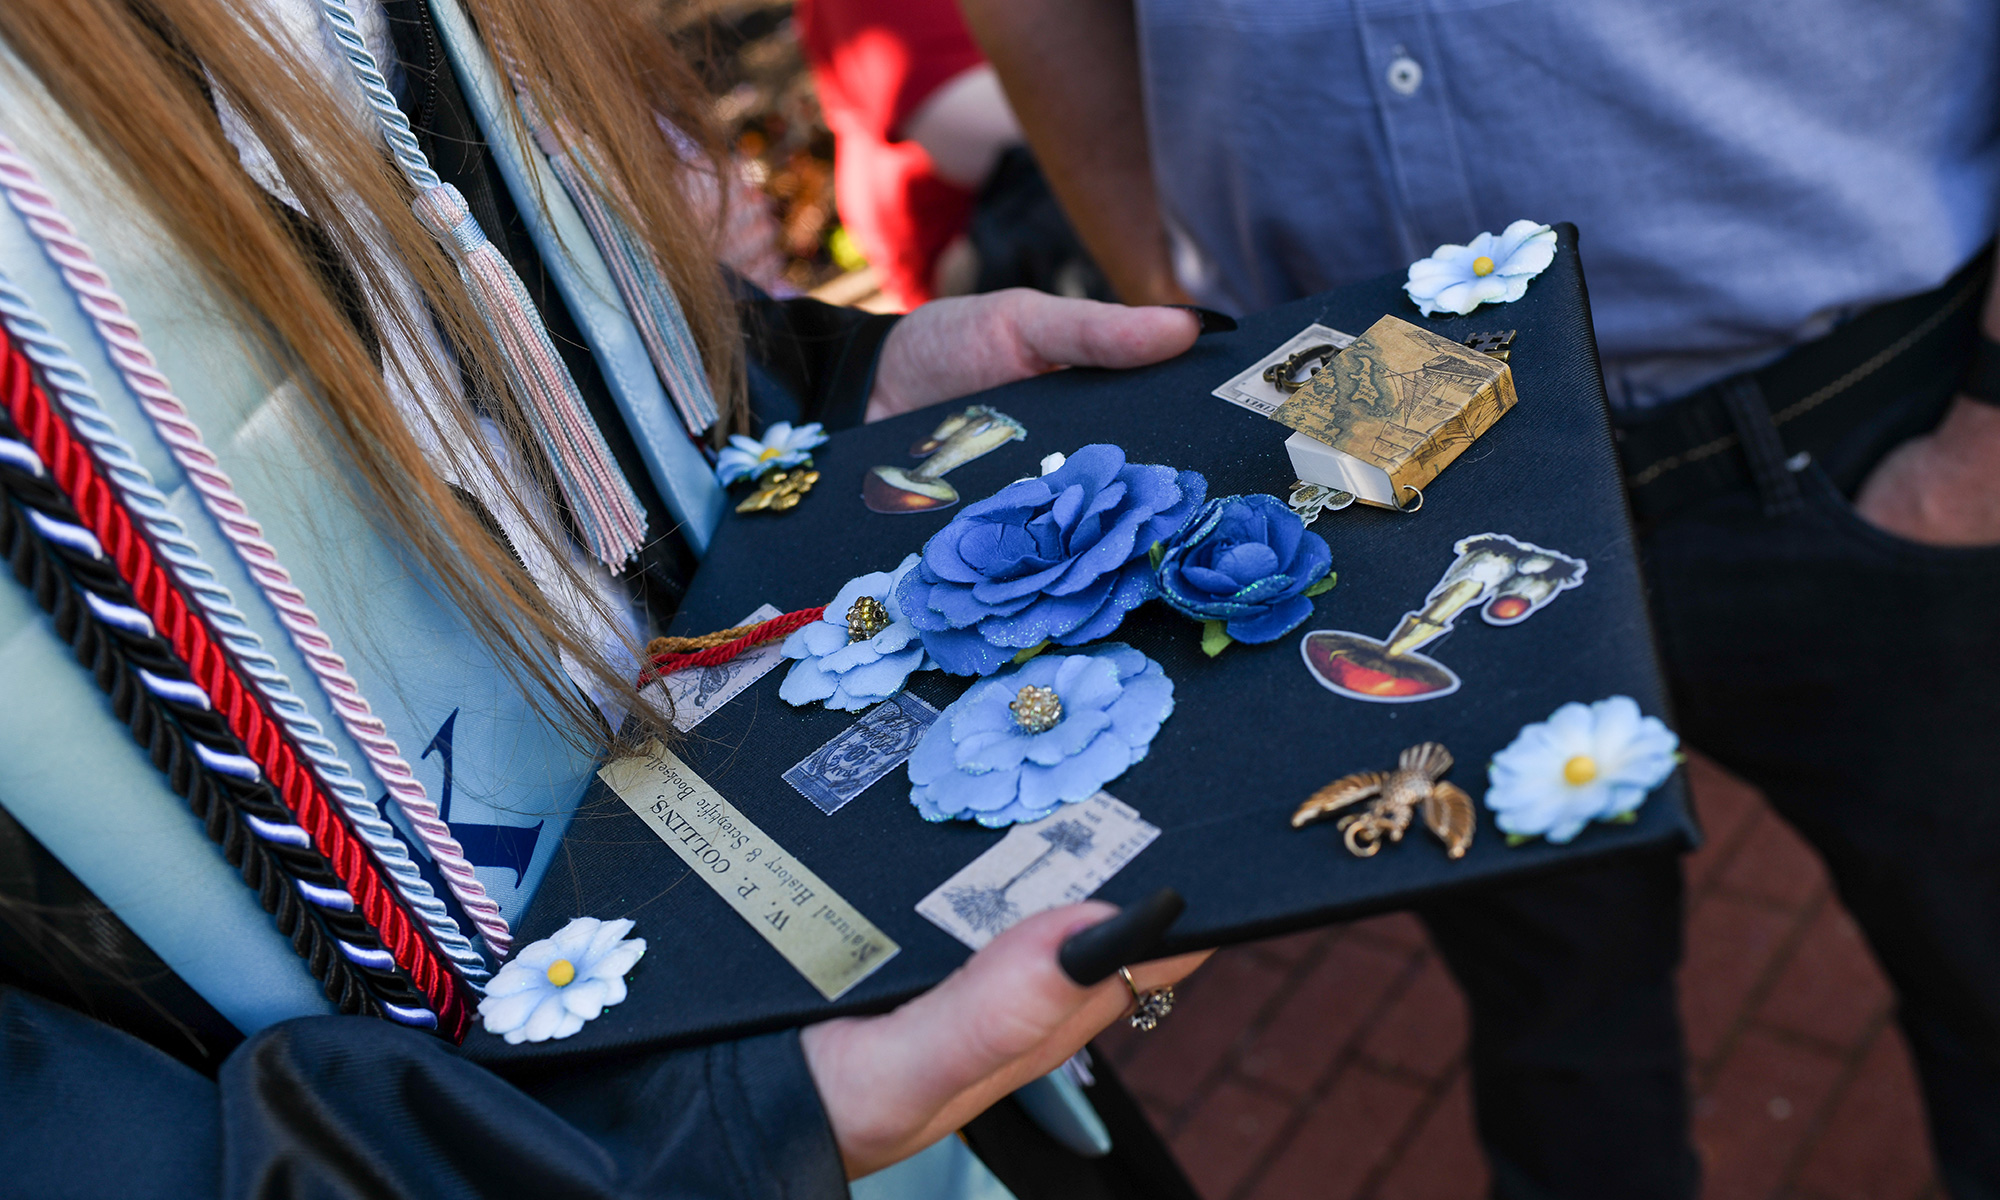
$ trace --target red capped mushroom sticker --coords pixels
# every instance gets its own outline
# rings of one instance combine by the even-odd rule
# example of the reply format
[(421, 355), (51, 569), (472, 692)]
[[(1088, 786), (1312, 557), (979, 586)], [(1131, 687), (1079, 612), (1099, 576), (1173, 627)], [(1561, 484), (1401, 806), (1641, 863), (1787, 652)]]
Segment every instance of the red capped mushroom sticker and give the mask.
[(1367, 702), (1400, 703), (1428, 700), (1451, 694), (1461, 686), (1456, 672), (1419, 651), (1451, 630), (1459, 614), (1477, 604), (1488, 625), (1509, 626), (1522, 623), (1564, 591), (1582, 584), (1587, 561), (1500, 534), (1485, 533), (1461, 539), (1454, 548), (1458, 556), (1417, 610), (1406, 613), (1385, 641), (1343, 630), (1315, 630), (1304, 635), (1300, 650), (1316, 681), (1337, 694)]

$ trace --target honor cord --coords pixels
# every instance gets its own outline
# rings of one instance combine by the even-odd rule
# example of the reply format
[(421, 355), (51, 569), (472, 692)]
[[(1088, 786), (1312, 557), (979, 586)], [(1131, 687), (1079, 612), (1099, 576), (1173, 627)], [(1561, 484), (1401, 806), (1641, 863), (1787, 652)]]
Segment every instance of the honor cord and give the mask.
[(513, 937), (496, 901), (486, 894), (464, 852), (361, 689), (240, 497), (143, 341), (130, 313), (87, 247), (10, 140), (0, 134), (0, 188), (64, 278), (103, 341), (113, 363), (245, 565), (325, 691), (345, 729), (353, 736), (422, 841), (452, 892), (496, 958), (505, 959)]

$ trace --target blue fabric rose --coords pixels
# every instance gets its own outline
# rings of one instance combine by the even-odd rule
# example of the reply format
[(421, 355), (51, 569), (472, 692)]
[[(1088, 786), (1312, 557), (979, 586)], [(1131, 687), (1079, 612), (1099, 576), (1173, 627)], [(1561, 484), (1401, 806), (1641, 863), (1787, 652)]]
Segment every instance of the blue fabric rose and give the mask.
[[(828, 708), (849, 711), (861, 710), (900, 691), (911, 672), (932, 667), (912, 625), (903, 618), (895, 587), (915, 566), (919, 557), (912, 553), (892, 572), (873, 572), (847, 582), (828, 605), (822, 618), (795, 631), (783, 644), (783, 656), (797, 660), (780, 687), (780, 698), (796, 706), (823, 700)], [(854, 637), (874, 626), (864, 621), (858, 625), (851, 615), (864, 599), (881, 605), (879, 630), (866, 637)]]
[(909, 757), (912, 803), (927, 820), (971, 819), (990, 828), (1037, 820), (1064, 804), (1084, 800), (1145, 756), (1155, 735), (1174, 707), (1173, 684), (1159, 665), (1129, 646), (1112, 642), (1075, 655), (1042, 654), (1016, 669), (977, 683), (945, 710), (923, 735)]
[(1080, 448), (1048, 475), (1018, 481), (967, 507), (924, 546), (922, 561), (898, 588), (902, 611), (917, 629), (931, 656), (949, 673), (986, 675), (1006, 664), (1016, 653), (1047, 641), (1075, 646), (1110, 635), (1128, 612), (1156, 594), (1147, 554), (1151, 546), (1176, 531), (1206, 495), (1206, 482), (1200, 474), (1160, 466), (1129, 464), (1118, 446), (1097, 444)]
[(1323, 537), (1308, 531), (1300, 517), (1276, 496), (1257, 494), (1210, 499), (1181, 529), (1161, 543), (1156, 573), (1162, 599), (1181, 614), (1212, 624), (1205, 648), (1224, 638), (1253, 643), (1272, 642), (1302, 624), (1312, 612), (1311, 597), (1331, 587), (1330, 551)]

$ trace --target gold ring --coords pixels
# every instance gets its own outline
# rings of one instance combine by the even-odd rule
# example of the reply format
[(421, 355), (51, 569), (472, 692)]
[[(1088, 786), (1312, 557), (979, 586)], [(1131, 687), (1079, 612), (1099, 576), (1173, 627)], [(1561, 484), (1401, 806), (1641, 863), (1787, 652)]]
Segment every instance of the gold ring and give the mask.
[(1153, 1030), (1174, 1009), (1175, 993), (1171, 985), (1150, 989), (1142, 993), (1137, 987), (1128, 967), (1120, 966), (1119, 974), (1132, 996), (1136, 1007), (1128, 1019), (1132, 1028), (1145, 1032)]

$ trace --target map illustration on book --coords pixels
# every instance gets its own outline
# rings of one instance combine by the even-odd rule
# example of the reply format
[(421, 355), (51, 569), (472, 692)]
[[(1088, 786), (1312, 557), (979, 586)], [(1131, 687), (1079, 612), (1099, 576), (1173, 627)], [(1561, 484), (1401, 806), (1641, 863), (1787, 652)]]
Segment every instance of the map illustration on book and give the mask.
[(1383, 507), (1402, 507), (1410, 492), (1419, 492), (1517, 401), (1509, 364), (1391, 316), (1384, 316), (1279, 407), (1272, 418), (1298, 431), (1285, 442), (1300, 480), (1351, 492), (1361, 501)]

